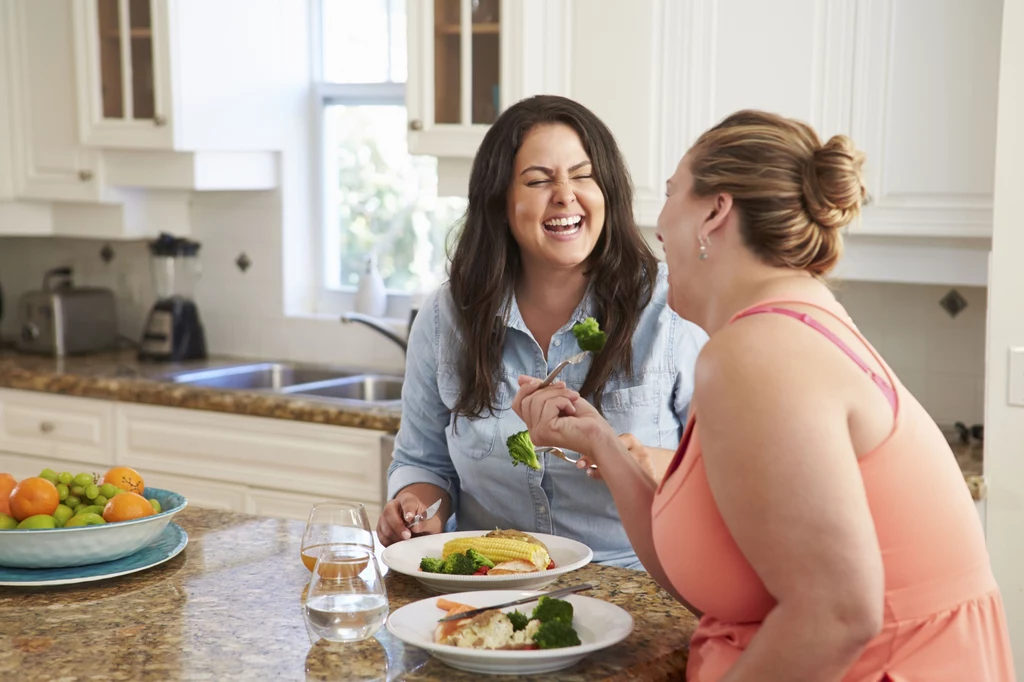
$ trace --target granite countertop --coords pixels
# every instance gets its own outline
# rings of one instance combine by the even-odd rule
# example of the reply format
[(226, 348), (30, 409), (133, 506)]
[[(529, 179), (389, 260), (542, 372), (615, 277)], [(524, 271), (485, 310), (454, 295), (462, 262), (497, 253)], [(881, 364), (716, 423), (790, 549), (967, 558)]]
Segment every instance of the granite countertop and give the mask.
[[(320, 640), (307, 630), (300, 605), (310, 574), (298, 560), (303, 523), (190, 507), (174, 518), (189, 534), (189, 544), (180, 555), (163, 564), (138, 573), (102, 581), (57, 587), (0, 588), (0, 673), (22, 681), (138, 680), (434, 680), (479, 682), (481, 676), (452, 669), (418, 649), (406, 646), (382, 628), (375, 637), (360, 643), (338, 644)], [(629, 611), (635, 620), (635, 631), (620, 644), (592, 654), (574, 667), (548, 675), (489, 678), (496, 680), (556, 680), (567, 682), (602, 680), (678, 680), (684, 676), (689, 640), (697, 624), (696, 618), (664, 592), (646, 573), (592, 564), (562, 577), (552, 588), (589, 581), (598, 586), (587, 594), (614, 603)], [(386, 580), (391, 609), (431, 596), (412, 579), (390, 571)]]
[(62, 358), (23, 354), (8, 350), (0, 350), (0, 387), (75, 396), (284, 419), (397, 432), (400, 421), (400, 408), (362, 406), (300, 398), (277, 393), (254, 391), (226, 390), (156, 380), (162, 376), (185, 369), (201, 369), (260, 362), (259, 360), (212, 356), (209, 360), (178, 363), (156, 363), (139, 361), (132, 350)]

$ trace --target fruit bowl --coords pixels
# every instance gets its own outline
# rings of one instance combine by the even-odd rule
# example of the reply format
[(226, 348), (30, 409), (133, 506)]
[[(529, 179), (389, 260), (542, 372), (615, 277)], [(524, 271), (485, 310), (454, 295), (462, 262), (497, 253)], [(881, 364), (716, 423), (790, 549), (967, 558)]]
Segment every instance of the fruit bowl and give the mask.
[(174, 515), (185, 508), (188, 500), (182, 495), (163, 489), (146, 487), (145, 498), (157, 498), (163, 511), (143, 518), (99, 525), (64, 528), (21, 530), (0, 530), (0, 566), (15, 568), (56, 568), (80, 566), (114, 560), (133, 554), (152, 542), (160, 535)]

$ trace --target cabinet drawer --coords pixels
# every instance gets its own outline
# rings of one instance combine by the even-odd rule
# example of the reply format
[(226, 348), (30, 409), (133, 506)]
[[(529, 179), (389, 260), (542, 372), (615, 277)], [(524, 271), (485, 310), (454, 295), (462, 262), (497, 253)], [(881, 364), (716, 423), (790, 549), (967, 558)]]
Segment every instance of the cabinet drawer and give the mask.
[(16, 390), (0, 390), (0, 449), (28, 455), (36, 455), (78, 462), (91, 462), (110, 464), (114, 462), (112, 430), (114, 404), (109, 402), (76, 397), (70, 397)]
[(380, 440), (383, 432), (265, 418), (151, 406), (118, 404), (116, 461), (143, 471), (161, 472), (215, 481), (304, 494), (323, 499), (379, 500), (381, 495)]
[(257, 515), (292, 519), (305, 522), (309, 516), (312, 506), (318, 502), (327, 500), (361, 502), (365, 506), (371, 529), (375, 529), (380, 513), (380, 504), (358, 500), (352, 500), (333, 496), (327, 497), (252, 488), (249, 492), (249, 512)]
[(240, 512), (246, 512), (246, 486), (197, 479), (143, 469), (142, 474), (146, 485), (169, 490), (182, 495), (186, 498), (189, 507), (195, 507)]
[(29, 455), (0, 451), (0, 471), (10, 473), (18, 480), (38, 476), (43, 469), (48, 467), (58, 472), (67, 471), (73, 474), (84, 473), (93, 473), (102, 476), (109, 467), (109, 465), (97, 462), (70, 461), (48, 457)]

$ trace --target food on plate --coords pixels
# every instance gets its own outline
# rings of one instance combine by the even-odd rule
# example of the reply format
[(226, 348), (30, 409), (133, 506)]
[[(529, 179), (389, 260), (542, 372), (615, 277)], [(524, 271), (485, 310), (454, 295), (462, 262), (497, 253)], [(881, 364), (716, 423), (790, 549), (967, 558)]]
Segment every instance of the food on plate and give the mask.
[(588, 317), (583, 321), (572, 326), (572, 331), (581, 350), (586, 351), (590, 351), (596, 353), (602, 350), (606, 342), (607, 338), (606, 334), (600, 328), (598, 323), (594, 317)]
[(456, 575), (504, 575), (520, 573), (530, 573), (555, 568), (545, 545), (534, 537), (520, 530), (494, 530), (482, 536), (459, 538), (447, 541), (442, 547), (442, 557), (422, 557), (419, 570), (426, 572)]
[(518, 466), (521, 463), (532, 469), (537, 470), (541, 468), (535, 448), (530, 438), (528, 430), (524, 430), (513, 434), (507, 438), (506, 444), (514, 466)]
[(162, 507), (155, 498), (148, 500), (141, 495), (145, 489), (141, 475), (131, 467), (119, 466), (110, 468), (102, 478), (98, 474), (59, 472), (45, 467), (37, 477), (26, 478), (19, 482), (10, 474), (0, 474), (0, 530), (74, 527), (132, 520), (162, 512)]
[[(463, 648), (488, 649), (552, 649), (580, 645), (581, 641), (572, 625), (573, 609), (571, 602), (541, 596), (531, 615), (527, 616), (517, 610), (507, 613), (493, 608), (470, 618), (438, 623), (434, 633), (435, 642)], [(441, 598), (436, 603), (449, 616), (473, 610), (474, 607)]]

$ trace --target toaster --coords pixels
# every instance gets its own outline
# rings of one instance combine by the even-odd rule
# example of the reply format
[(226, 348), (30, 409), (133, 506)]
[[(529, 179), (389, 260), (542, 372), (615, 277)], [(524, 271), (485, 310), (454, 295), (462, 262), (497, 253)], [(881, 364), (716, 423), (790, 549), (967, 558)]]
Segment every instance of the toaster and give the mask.
[(55, 274), (66, 275), (62, 285), (51, 288), (48, 284), (51, 272), (44, 283), (44, 290), (28, 292), (21, 296), (17, 310), (20, 317), (20, 334), (16, 346), (20, 351), (58, 356), (72, 355), (114, 349), (117, 338), (117, 320), (115, 299), (112, 291), (104, 288), (75, 287), (71, 285), (69, 269), (61, 269)]

